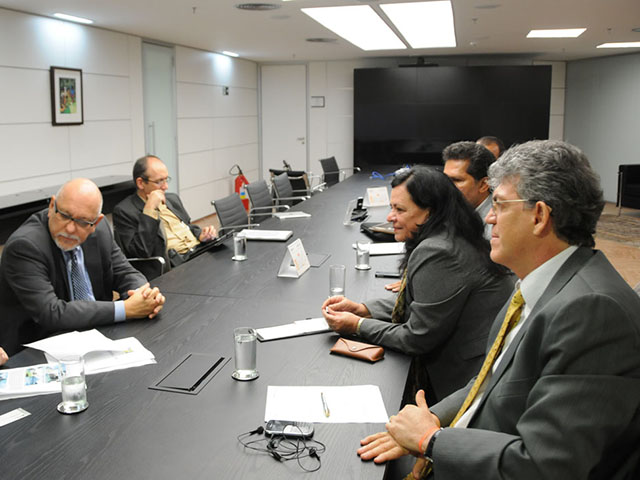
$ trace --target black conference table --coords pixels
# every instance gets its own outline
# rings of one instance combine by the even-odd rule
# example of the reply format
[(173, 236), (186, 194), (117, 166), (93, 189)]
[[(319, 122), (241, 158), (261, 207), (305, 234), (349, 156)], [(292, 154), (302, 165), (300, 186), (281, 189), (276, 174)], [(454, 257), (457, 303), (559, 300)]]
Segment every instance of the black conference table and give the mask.
[[(279, 462), (267, 455), (245, 450), (236, 437), (263, 424), (268, 385), (379, 385), (389, 416), (399, 408), (410, 358), (387, 349), (384, 360), (373, 364), (328, 354), (338, 335), (329, 333), (258, 343), (258, 379), (251, 382), (233, 381), (233, 328), (240, 326), (273, 326), (320, 315), (320, 306), (328, 293), (328, 268), (337, 262), (347, 266), (346, 294), (355, 301), (390, 294), (382, 288), (390, 279), (374, 278), (375, 270), (397, 270), (399, 256), (371, 257), (372, 270), (355, 271), (355, 254), (351, 244), (362, 236), (358, 224), (343, 226), (342, 222), (348, 201), (364, 194), (367, 187), (387, 185), (388, 181), (374, 180), (361, 173), (292, 208), (312, 214), (311, 218), (283, 220), (269, 219), (260, 228), (286, 228), (294, 231), (292, 239), (301, 238), (307, 252), (331, 254), (319, 268), (312, 268), (297, 279), (276, 277), (287, 244), (279, 242), (248, 242), (248, 261), (233, 262), (230, 242), (179, 267), (154, 281), (168, 299), (158, 319), (129, 322), (99, 329), (111, 339), (134, 336), (155, 355), (157, 364), (87, 376), (89, 409), (79, 414), (68, 416), (56, 412), (59, 393), (0, 402), (0, 414), (22, 407), (32, 415), (0, 428), (0, 478), (69, 479), (153, 478), (222, 479), (342, 478), (367, 479), (384, 478), (385, 467), (361, 461), (355, 452), (361, 438), (384, 429), (384, 424), (316, 424), (314, 438), (326, 444), (320, 470), (306, 474), (295, 461)], [(192, 352), (231, 359), (196, 396), (148, 389)], [(44, 362), (42, 354), (28, 349), (11, 358), (8, 367)], [(387, 207), (369, 208), (373, 220), (384, 220)], [(316, 466), (306, 458), (306, 468)]]

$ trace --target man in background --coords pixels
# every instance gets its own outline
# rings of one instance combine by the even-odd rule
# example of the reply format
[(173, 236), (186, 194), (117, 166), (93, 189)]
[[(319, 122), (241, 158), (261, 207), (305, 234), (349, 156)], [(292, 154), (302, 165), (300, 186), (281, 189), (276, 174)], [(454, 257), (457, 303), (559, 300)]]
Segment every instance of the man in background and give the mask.
[(484, 146), (493, 154), (496, 159), (501, 156), (505, 149), (504, 143), (498, 137), (492, 136), (483, 136), (475, 142)]
[[(488, 181), (488, 168), (496, 160), (488, 149), (472, 141), (463, 141), (454, 143), (445, 148), (442, 154), (444, 165), (444, 173), (449, 177), (480, 216), (484, 220), (491, 207), (490, 191)], [(485, 238), (491, 239), (491, 226), (485, 223)]]
[[(0, 266), (0, 343), (10, 355), (19, 350), (22, 344), (31, 342), (64, 330), (85, 329), (135, 318), (154, 318), (162, 308), (165, 300), (157, 288), (150, 288), (144, 277), (130, 265), (114, 241), (111, 230), (102, 213), (102, 196), (97, 186), (88, 179), (78, 178), (65, 183), (50, 201), (48, 208), (33, 215), (10, 236), (4, 248)], [(113, 301), (114, 290), (123, 300)]]
[(162, 256), (170, 266), (176, 266), (189, 259), (189, 251), (202, 242), (213, 240), (217, 236), (214, 226), (208, 226), (203, 229), (192, 223), (178, 195), (166, 192), (170, 179), (167, 167), (160, 159), (154, 156), (145, 156), (134, 162), (133, 177), (136, 188), (134, 193), (117, 204), (113, 212), (114, 228), (120, 244), (127, 257), (143, 257)]

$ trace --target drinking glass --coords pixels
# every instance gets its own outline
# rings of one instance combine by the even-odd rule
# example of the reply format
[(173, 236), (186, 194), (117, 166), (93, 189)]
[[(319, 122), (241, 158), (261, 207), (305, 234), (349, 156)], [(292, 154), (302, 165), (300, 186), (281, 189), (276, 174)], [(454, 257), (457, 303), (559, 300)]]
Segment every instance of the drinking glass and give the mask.
[(60, 377), (62, 388), (62, 401), (57, 406), (58, 411), (65, 414), (71, 414), (78, 413), (85, 410), (88, 406), (87, 398), (83, 357), (79, 355), (69, 355), (58, 358), (60, 373)]

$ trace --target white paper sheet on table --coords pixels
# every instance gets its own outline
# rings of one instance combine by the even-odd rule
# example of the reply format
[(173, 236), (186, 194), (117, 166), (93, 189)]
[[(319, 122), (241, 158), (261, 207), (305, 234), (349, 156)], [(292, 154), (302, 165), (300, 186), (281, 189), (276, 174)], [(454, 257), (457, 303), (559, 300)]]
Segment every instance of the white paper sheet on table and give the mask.
[(313, 334), (332, 331), (331, 330), (323, 317), (314, 318), (294, 321), (293, 323), (271, 327), (267, 327), (256, 329), (258, 337), (261, 341), (266, 341), (279, 339)]
[[(319, 423), (385, 423), (389, 420), (379, 387), (375, 385), (358, 385), (356, 386), (268, 386), (264, 420), (286, 420)], [(329, 417), (325, 416), (321, 396), (322, 392), (330, 412)]]
[[(370, 243), (370, 255), (373, 256), (380, 255), (384, 255), (403, 254), (405, 251), (405, 246), (404, 242), (387, 242), (383, 243)], [(356, 249), (356, 244), (352, 244), (352, 248)]]
[(274, 213), (274, 216), (282, 220), (282, 219), (305, 218), (311, 217), (311, 214), (301, 211), (297, 211), (289, 212), (291, 211), (286, 211), (284, 212), (280, 212)]

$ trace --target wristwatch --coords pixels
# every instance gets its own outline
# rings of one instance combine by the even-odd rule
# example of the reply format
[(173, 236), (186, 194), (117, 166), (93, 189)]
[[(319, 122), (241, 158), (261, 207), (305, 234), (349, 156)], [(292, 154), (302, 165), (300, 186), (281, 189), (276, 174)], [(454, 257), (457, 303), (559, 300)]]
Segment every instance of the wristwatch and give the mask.
[(425, 451), (424, 456), (428, 461), (433, 462), (432, 455), (433, 449), (437, 436), (441, 433), (443, 429), (441, 428), (437, 430), (434, 433), (431, 437), (428, 443)]

